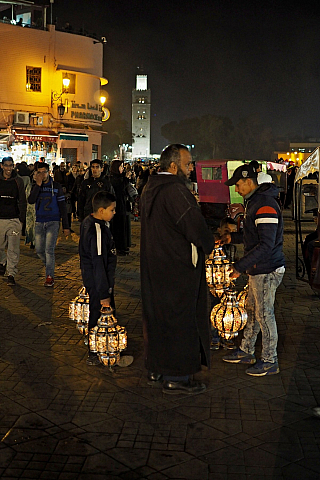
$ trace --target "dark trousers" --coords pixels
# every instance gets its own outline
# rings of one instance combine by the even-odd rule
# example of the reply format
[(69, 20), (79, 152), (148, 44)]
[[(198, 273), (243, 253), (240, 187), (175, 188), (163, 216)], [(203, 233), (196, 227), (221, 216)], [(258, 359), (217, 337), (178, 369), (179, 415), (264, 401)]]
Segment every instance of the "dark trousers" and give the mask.
[(121, 251), (125, 251), (128, 246), (127, 243), (126, 220), (126, 214), (119, 214), (117, 213), (112, 220), (111, 229), (117, 250)]

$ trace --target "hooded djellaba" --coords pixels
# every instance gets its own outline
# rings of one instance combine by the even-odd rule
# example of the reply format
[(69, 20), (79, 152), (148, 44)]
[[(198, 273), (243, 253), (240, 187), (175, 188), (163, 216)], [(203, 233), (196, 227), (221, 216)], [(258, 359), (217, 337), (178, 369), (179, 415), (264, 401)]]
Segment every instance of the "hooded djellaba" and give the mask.
[[(210, 366), (210, 331), (209, 312), (207, 306), (207, 288), (205, 274), (205, 254), (209, 254), (214, 249), (214, 238), (208, 228), (194, 197), (186, 185), (186, 177), (166, 172), (150, 175), (141, 197), (141, 249), (140, 253), (141, 275), (141, 289), (143, 305), (143, 320), (145, 351), (145, 364), (149, 372), (157, 372), (167, 376), (181, 376), (193, 374), (201, 370), (201, 364)], [(172, 145), (166, 148), (177, 147), (178, 152), (185, 146), (179, 145)]]

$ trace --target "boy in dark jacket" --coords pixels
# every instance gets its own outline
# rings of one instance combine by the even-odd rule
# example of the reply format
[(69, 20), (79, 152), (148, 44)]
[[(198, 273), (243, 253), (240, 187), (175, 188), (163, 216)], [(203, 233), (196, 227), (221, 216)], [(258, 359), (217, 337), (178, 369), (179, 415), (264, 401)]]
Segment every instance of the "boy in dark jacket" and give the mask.
[[(109, 227), (109, 223), (115, 214), (116, 200), (113, 195), (105, 191), (100, 191), (95, 194), (92, 200), (93, 212), (84, 219), (81, 225), (80, 234), (79, 250), (81, 271), (84, 285), (89, 295), (89, 307), (90, 311), (89, 320), (89, 331), (97, 325), (101, 307), (114, 307), (113, 290), (114, 288), (116, 264), (117, 260), (114, 242)], [(100, 364), (97, 354), (90, 351), (90, 344), (89, 347), (89, 355), (86, 363), (89, 365), (96, 365)]]

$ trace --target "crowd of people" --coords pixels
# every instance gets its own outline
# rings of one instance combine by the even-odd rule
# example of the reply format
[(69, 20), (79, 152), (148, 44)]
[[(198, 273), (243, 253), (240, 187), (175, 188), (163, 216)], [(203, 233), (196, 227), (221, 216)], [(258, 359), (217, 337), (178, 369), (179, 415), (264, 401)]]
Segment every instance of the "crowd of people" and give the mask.
[[(96, 327), (101, 307), (115, 307), (114, 290), (117, 255), (128, 255), (130, 247), (130, 214), (138, 209), (141, 221), (140, 261), (142, 313), (147, 381), (150, 386), (161, 382), (163, 394), (198, 394), (206, 391), (206, 384), (193, 380), (193, 375), (201, 370), (202, 365), (210, 366), (210, 351), (220, 347), (210, 328), (208, 301), (205, 271), (205, 255), (210, 254), (218, 242), (229, 252), (231, 243), (244, 243), (244, 256), (233, 263), (231, 277), (235, 279), (242, 274), (248, 275), (247, 323), (240, 346), (231, 345), (232, 351), (222, 359), (229, 364), (245, 364), (247, 375), (256, 376), (274, 375), (280, 372), (277, 354), (277, 327), (274, 310), (275, 295), (285, 273), (285, 259), (283, 253), (283, 222), (281, 210), (277, 201), (278, 189), (269, 179), (262, 176), (257, 162), (241, 165), (224, 184), (234, 187), (244, 200), (245, 212), (241, 231), (237, 231), (235, 222), (229, 221), (222, 223), (216, 236), (208, 227), (190, 187), (190, 177), (194, 169), (191, 155), (186, 145), (172, 144), (163, 150), (159, 164), (142, 165), (138, 160), (134, 165), (126, 165), (120, 160), (113, 160), (109, 166), (97, 159), (91, 161), (89, 166), (77, 162), (71, 166), (63, 162), (50, 168), (44, 160), (34, 165), (19, 164), (15, 168), (11, 157), (2, 158), (0, 177), (0, 273), (8, 276), (8, 286), (14, 286), (19, 259), (20, 237), (23, 231), (31, 248), (35, 248), (46, 269), (45, 287), (54, 286), (55, 247), (61, 221), (64, 234), (68, 236), (72, 230), (72, 220), (81, 221), (79, 250), (82, 278), (90, 299), (89, 331)], [(89, 341), (87, 365), (99, 365), (96, 353), (91, 351)], [(262, 334), (261, 358), (257, 359), (255, 353), (256, 340), (260, 330)]]
[(85, 162), (62, 162), (58, 165), (54, 162), (50, 166), (43, 157), (32, 165), (22, 162), (14, 165), (12, 157), (3, 157), (0, 166), (0, 274), (7, 276), (7, 284), (14, 287), (19, 261), (21, 236), (25, 236), (25, 243), (34, 249), (44, 264), (46, 270), (44, 285), (51, 288), (54, 284), (55, 248), (61, 221), (64, 234), (68, 237), (73, 232), (72, 221), (82, 221), (92, 213), (92, 199), (97, 192), (104, 191), (115, 196), (117, 204), (117, 214), (110, 226), (115, 243), (117, 255), (129, 255), (131, 243), (131, 213), (133, 209), (139, 216), (139, 195), (150, 174), (156, 169), (156, 165), (151, 164), (144, 166), (138, 161), (131, 165), (115, 159), (109, 165), (96, 158), (89, 163)]

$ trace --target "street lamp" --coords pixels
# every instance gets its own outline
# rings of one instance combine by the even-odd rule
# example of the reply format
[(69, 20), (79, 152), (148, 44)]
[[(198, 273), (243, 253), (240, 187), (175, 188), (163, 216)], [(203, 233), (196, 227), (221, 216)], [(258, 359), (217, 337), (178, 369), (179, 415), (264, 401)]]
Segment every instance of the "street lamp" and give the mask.
[(59, 92), (55, 91), (51, 91), (51, 107), (53, 107), (54, 102), (58, 102), (60, 99), (60, 103), (57, 108), (59, 116), (61, 117), (64, 115), (65, 111), (65, 107), (62, 102), (62, 95), (68, 93), (68, 91), (70, 84), (70, 79), (67, 74), (63, 77), (62, 81), (63, 87), (61, 91)]

